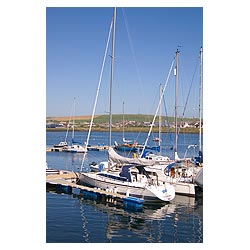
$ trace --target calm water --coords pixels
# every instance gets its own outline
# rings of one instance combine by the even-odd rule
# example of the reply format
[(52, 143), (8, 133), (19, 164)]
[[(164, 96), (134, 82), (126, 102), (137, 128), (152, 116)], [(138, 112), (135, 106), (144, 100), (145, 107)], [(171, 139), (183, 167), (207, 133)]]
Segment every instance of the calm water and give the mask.
[[(79, 243), (83, 242), (94, 243), (105, 243), (109, 242), (120, 243), (145, 243), (149, 242), (156, 243), (188, 242), (195, 243), (203, 242), (203, 198), (201, 193), (197, 198), (191, 198), (179, 196), (169, 203), (164, 203), (152, 206), (144, 206), (142, 210), (135, 212), (124, 209), (122, 204), (115, 204), (79, 198), (73, 195), (58, 193), (53, 190), (47, 190), (46, 195), (46, 240), (49, 244), (50, 242)], [(81, 165), (82, 158), (82, 154), (76, 154), (60, 152), (47, 152), (46, 159), (49, 167), (73, 171), (78, 171)], [(198, 135), (187, 134), (185, 135), (180, 135), (178, 149), (180, 158), (186, 153), (188, 157), (198, 153), (193, 150), (186, 152), (187, 146), (191, 144), (198, 144)], [(90, 163), (94, 161), (97, 162), (107, 159), (107, 152), (103, 151), (88, 151), (83, 170), (88, 172)], [(109, 140), (107, 132), (92, 132), (90, 143), (92, 145), (102, 144), (107, 145)], [(64, 140), (65, 132), (47, 132), (47, 146), (51, 146), (59, 141)], [(171, 147), (175, 136), (166, 135), (163, 139), (165, 142), (163, 153), (169, 156), (173, 154)], [(126, 133), (126, 139), (136, 140), (140, 143), (143, 143), (147, 135), (146, 133)], [(87, 134), (82, 132), (76, 132), (75, 139), (82, 142), (86, 140)], [(121, 142), (122, 138), (122, 133), (112, 133), (113, 141)], [(149, 139), (149, 145), (154, 146), (152, 139)]]

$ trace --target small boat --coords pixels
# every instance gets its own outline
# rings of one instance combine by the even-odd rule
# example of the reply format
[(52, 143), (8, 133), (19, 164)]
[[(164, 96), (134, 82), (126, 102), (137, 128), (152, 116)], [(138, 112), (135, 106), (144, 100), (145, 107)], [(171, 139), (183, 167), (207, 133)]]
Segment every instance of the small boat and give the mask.
[(118, 144), (115, 140), (114, 147), (114, 148), (119, 151), (126, 152), (137, 152), (138, 150), (138, 144), (135, 140), (132, 144), (132, 140), (126, 140), (124, 134), (124, 104), (125, 104), (123, 100), (123, 127), (122, 125), (123, 129), (123, 137), (122, 141), (124, 142)]
[(87, 151), (87, 147), (85, 147), (81, 145), (77, 145), (73, 144), (74, 145), (68, 146), (63, 148), (63, 152), (79, 153), (86, 153)]
[(54, 148), (62, 148), (68, 146), (68, 145), (66, 141), (63, 141), (57, 144), (53, 145)]
[(152, 141), (157, 142), (161, 142), (161, 139), (157, 137), (152, 139), (154, 140)]
[[(53, 145), (54, 148), (63, 148), (68, 146), (67, 140), (68, 136), (69, 129), (70, 127), (71, 120), (71, 116), (70, 114), (70, 118), (68, 122), (67, 127), (66, 133), (64, 141), (62, 141), (57, 144)], [(73, 105), (75, 105), (75, 99), (74, 97), (74, 101)]]
[[(85, 153), (87, 152), (87, 148), (86, 146), (82, 146), (80, 143), (75, 141), (74, 139), (75, 133), (74, 134), (75, 122), (74, 115), (73, 116), (72, 123), (73, 121), (72, 128), (72, 144), (70, 145), (64, 146), (62, 150), (63, 150), (63, 152), (80, 153)], [(75, 101), (76, 103), (75, 99), (76, 99), (74, 96), (73, 110), (73, 114), (76, 114), (75, 113)]]
[(124, 151), (127, 152), (136, 152), (138, 151), (137, 144), (136, 142), (132, 144), (133, 143), (124, 143), (118, 144), (115, 140), (115, 145), (114, 147), (116, 150), (124, 152)]

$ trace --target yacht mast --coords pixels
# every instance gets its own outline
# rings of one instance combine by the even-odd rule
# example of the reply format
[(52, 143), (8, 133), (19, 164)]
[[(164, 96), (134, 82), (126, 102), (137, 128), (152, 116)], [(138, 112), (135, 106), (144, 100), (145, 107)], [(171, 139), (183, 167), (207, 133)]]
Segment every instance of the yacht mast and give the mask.
[(114, 75), (114, 59), (115, 41), (115, 37), (116, 19), (116, 7), (114, 8), (113, 21), (113, 25), (112, 42), (112, 48), (111, 65), (111, 70), (110, 87), (110, 102), (109, 119), (109, 146), (113, 145), (112, 144), (112, 136), (111, 138), (112, 130), (112, 87)]
[(125, 104), (123, 100), (123, 142), (125, 142), (124, 131), (124, 104)]
[[(160, 148), (160, 152), (159, 152), (161, 155), (161, 131), (162, 121), (161, 117), (162, 119), (161, 115), (162, 111), (161, 113), (162, 104), (160, 105), (159, 116), (159, 140), (158, 144)], [(162, 84), (160, 84), (160, 99), (163, 91), (162, 90)]]
[(72, 145), (74, 140), (74, 135), (75, 121), (75, 109), (76, 103), (76, 99), (74, 96), (73, 109), (73, 123), (72, 127), (73, 125), (72, 132)]
[[(103, 59), (102, 66), (99, 78), (97, 90), (95, 99), (94, 103), (94, 107), (92, 113), (91, 120), (87, 137), (87, 141), (86, 141), (85, 145), (86, 149), (89, 143), (90, 136), (93, 124), (94, 117), (97, 104), (97, 102), (101, 85), (102, 78), (105, 64), (108, 51), (109, 41), (110, 41), (111, 33), (113, 25), (113, 21), (112, 19), (110, 26), (108, 37), (105, 49), (104, 57)], [(83, 157), (81, 165), (80, 172), (82, 172), (82, 170), (85, 160), (86, 154), (84, 154)]]
[(171, 65), (168, 73), (167, 78), (162, 91), (158, 105), (152, 122), (150, 128), (150, 129), (147, 136), (144, 144), (139, 157), (140, 158), (142, 157), (148, 141), (151, 133), (152, 131), (152, 129), (155, 123), (155, 120), (159, 111), (159, 108), (161, 104), (164, 93), (168, 83), (170, 77), (170, 73), (171, 73), (173, 68), (175, 59), (173, 59), (171, 63)]
[(202, 117), (201, 119), (202, 115), (202, 90), (203, 76), (202, 71), (203, 73), (203, 63), (202, 65), (203, 59), (203, 50), (201, 46), (200, 53), (200, 87), (199, 91), (200, 89), (199, 100), (200, 98), (199, 103), (199, 152), (203, 151), (202, 150), (201, 135), (201, 129)]
[(175, 140), (174, 151), (174, 155), (175, 161), (178, 157), (177, 150), (178, 132), (177, 116), (178, 114), (177, 115), (178, 108), (178, 59), (179, 51), (177, 48), (176, 55), (176, 65), (174, 73), (175, 75)]

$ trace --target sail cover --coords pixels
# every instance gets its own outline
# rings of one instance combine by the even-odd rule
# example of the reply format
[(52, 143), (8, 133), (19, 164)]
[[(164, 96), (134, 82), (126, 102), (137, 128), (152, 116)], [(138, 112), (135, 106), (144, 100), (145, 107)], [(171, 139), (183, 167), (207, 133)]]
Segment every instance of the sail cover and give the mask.
[(113, 148), (110, 147), (108, 151), (109, 159), (109, 161), (113, 164), (118, 164), (122, 165), (127, 164), (133, 164), (147, 166), (153, 165), (155, 164), (155, 160), (150, 160), (142, 158), (132, 158), (124, 157), (116, 153)]

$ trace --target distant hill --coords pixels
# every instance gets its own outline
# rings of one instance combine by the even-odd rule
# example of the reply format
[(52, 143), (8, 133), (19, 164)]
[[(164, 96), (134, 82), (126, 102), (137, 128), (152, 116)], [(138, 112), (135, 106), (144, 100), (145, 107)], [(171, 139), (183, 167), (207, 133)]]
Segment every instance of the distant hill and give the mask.
[[(143, 122), (150, 122), (152, 121), (154, 116), (153, 115), (137, 114), (125, 114), (124, 116), (124, 120), (128, 121)], [(109, 122), (109, 115), (96, 115), (94, 119), (94, 122), (98, 124), (99, 123), (105, 123)], [(47, 116), (46, 121), (63, 122), (68, 122), (70, 118), (71, 117), (48, 117)], [(91, 116), (75, 116), (75, 121), (78, 122), (88, 122), (91, 120)], [(113, 123), (117, 122), (121, 122), (123, 119), (123, 114), (113, 114), (112, 117), (112, 121)], [(198, 118), (184, 118), (183, 121), (187, 121), (192, 122), (198, 121)], [(174, 122), (174, 117), (168, 117), (167, 121), (168, 120), (170, 122)], [(162, 116), (162, 120), (166, 120), (166, 116)], [(178, 118), (179, 122), (182, 119)], [(158, 121), (158, 116), (157, 119)]]
[[(112, 117), (112, 131), (116, 131), (121, 132), (123, 129), (123, 124), (125, 125), (124, 127), (125, 132), (134, 132), (138, 131), (143, 132), (148, 132), (150, 125), (153, 120), (154, 115), (134, 114), (125, 114), (124, 117), (125, 124), (123, 122), (123, 114), (113, 114)], [(61, 131), (66, 129), (66, 125), (70, 119), (72, 123), (72, 118), (68, 117), (46, 117), (46, 125), (47, 131)], [(109, 131), (109, 115), (96, 115), (94, 119), (94, 124), (92, 130), (99, 131)], [(91, 116), (75, 116), (75, 130), (88, 131), (91, 118)], [(194, 124), (200, 120), (197, 118), (186, 118), (182, 119), (178, 119), (178, 123), (186, 123), (193, 125), (190, 127), (181, 128), (179, 132), (190, 133), (198, 133), (199, 131), (197, 125), (195, 128)], [(168, 117), (168, 119), (162, 116), (162, 122), (166, 124), (162, 128), (162, 132), (175, 132), (174, 125), (174, 117)], [(158, 120), (158, 116), (155, 122), (156, 124), (152, 131), (158, 131), (158, 125), (157, 127)], [(62, 123), (65, 125), (58, 125)], [(165, 122), (167, 119), (167, 125)]]

